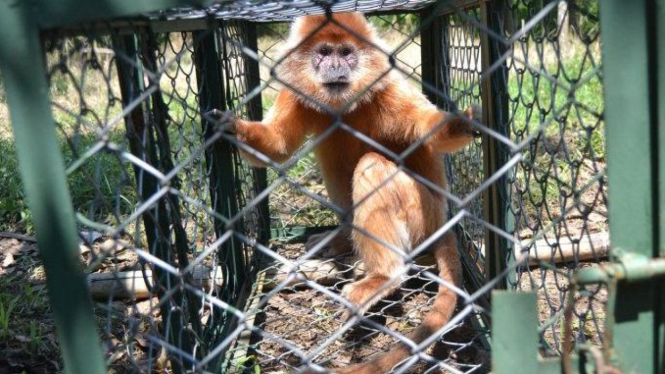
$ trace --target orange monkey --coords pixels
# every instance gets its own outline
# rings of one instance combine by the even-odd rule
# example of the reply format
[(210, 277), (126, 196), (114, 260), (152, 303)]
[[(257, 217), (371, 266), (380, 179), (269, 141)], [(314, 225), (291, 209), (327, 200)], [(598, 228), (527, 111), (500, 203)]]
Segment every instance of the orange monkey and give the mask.
[[(408, 169), (442, 188), (446, 182), (441, 154), (456, 151), (468, 144), (477, 133), (471, 123), (479, 117), (479, 108), (471, 107), (463, 115), (439, 110), (415, 87), (394, 71), (382, 42), (361, 13), (338, 13), (330, 17), (321, 15), (301, 17), (294, 22), (283, 58), (276, 68), (276, 77), (287, 86), (279, 92), (276, 102), (261, 123), (235, 119), (231, 127), (238, 140), (278, 163), (289, 159), (309, 135), (317, 136), (341, 122), (396, 154), (402, 153), (415, 142), (422, 141), (421, 145), (401, 160), (396, 160), (342, 128), (335, 128), (315, 149), (327, 191), (332, 202), (352, 215), (352, 227), (333, 241), (333, 252), (340, 252), (351, 246), (365, 263), (366, 277), (344, 287), (342, 294), (361, 314), (397, 287), (406, 267), (403, 257), (384, 243), (408, 253), (445, 224), (445, 198), (400, 169), (401, 162)], [(450, 318), (456, 305), (456, 294), (441, 285), (432, 309), (423, 323), (407, 337), (418, 344), (441, 328)], [(460, 283), (460, 264), (454, 235), (450, 232), (437, 241), (433, 249), (442, 279), (452, 284)], [(388, 353), (361, 364), (334, 370), (338, 373), (386, 373), (411, 354), (409, 346), (399, 343)], [(260, 160), (248, 153), (240, 151), (253, 165), (265, 166)]]

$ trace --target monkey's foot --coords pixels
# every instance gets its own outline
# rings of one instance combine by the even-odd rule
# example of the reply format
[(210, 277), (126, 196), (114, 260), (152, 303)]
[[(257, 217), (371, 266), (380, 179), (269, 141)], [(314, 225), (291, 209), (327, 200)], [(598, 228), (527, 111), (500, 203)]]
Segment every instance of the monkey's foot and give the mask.
[[(356, 313), (343, 304), (341, 308), (342, 313), (340, 319), (345, 323), (349, 321)], [(344, 286), (341, 292), (341, 296), (352, 303), (355, 307), (354, 300), (349, 300), (349, 295), (353, 290), (355, 282)], [(362, 315), (362, 311), (356, 310), (358, 312)]]

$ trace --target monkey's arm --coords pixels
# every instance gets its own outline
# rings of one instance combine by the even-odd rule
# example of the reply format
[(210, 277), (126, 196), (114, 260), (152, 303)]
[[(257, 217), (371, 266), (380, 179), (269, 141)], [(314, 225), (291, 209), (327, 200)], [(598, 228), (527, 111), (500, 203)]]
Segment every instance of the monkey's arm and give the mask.
[(450, 113), (442, 111), (431, 112), (424, 116), (425, 122), (421, 129), (421, 136), (432, 133), (426, 142), (433, 145), (439, 152), (446, 153), (454, 152), (466, 146), (475, 136), (479, 136), (479, 132), (471, 123), (471, 121), (478, 121), (480, 116), (481, 111), (478, 106), (474, 105), (467, 109), (464, 113)]
[[(262, 122), (248, 121), (237, 119), (235, 123), (235, 130), (237, 139), (245, 144), (276, 162), (281, 163), (289, 159), (302, 144), (307, 133), (306, 126), (310, 125), (311, 120), (308, 116), (308, 111), (295, 99), (294, 95), (283, 89), (279, 94), (276, 102)], [(243, 149), (239, 148), (242, 155), (254, 166), (265, 167), (265, 163)]]

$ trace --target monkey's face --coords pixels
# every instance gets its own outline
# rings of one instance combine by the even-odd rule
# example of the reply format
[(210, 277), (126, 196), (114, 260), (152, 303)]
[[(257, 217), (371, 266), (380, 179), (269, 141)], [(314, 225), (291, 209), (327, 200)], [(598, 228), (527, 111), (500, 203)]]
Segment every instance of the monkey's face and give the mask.
[(356, 68), (358, 64), (357, 48), (350, 43), (342, 43), (324, 42), (315, 45), (311, 52), (311, 59), (312, 67), (321, 86), (329, 95), (336, 96), (342, 95), (351, 88), (351, 83), (352, 79), (355, 75)]
[(298, 98), (307, 105), (321, 111), (328, 109), (352, 111), (361, 103), (370, 101), (374, 94), (383, 87), (381, 79), (391, 68), (383, 43), (376, 35), (374, 30), (361, 13), (338, 13), (329, 18), (323, 15), (301, 17), (293, 24), (284, 57), (277, 68), (277, 77), (298, 94)]

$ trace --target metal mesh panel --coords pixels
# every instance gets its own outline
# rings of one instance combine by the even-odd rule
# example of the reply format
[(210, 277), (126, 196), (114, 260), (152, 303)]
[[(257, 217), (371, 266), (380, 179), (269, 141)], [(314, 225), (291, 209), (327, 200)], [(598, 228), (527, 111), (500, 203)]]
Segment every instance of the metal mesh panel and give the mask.
[[(441, 53), (442, 57), (441, 87), (450, 99), (441, 103), (443, 108), (452, 110), (458, 107), (465, 108), (474, 103), (482, 103), (480, 95), (481, 54), (480, 35), (477, 25), (480, 21), (480, 9), (476, 7), (458, 13), (450, 13), (441, 17), (441, 23), (443, 42)], [(447, 175), (452, 193), (462, 198), (472, 193), (482, 182), (484, 178), (482, 139), (475, 139), (473, 143), (455, 155), (447, 156)], [(476, 273), (478, 278), (482, 278), (485, 268), (484, 257), (480, 249), (484, 244), (484, 226), (468, 216), (461, 220), (458, 234), (461, 244), (464, 248), (463, 255), (473, 277)], [(482, 195), (463, 207), (475, 217), (484, 217)], [(450, 205), (451, 217), (460, 212), (460, 208)], [(475, 281), (481, 285), (485, 282), (481, 279)]]
[[(571, 294), (568, 285), (572, 270), (603, 261), (607, 251), (606, 188), (597, 5), (594, 1), (570, 2), (566, 12), (554, 2), (516, 1), (506, 2), (340, 2), (328, 7), (319, 3), (231, 2), (204, 9), (174, 9), (136, 19), (44, 33), (44, 44), (53, 106), (83, 244), (82, 251), (109, 364), (118, 372), (241, 372), (280, 372), (304, 368), (320, 370), (362, 362), (402, 341), (410, 354), (394, 372), (480, 373), (489, 371), (489, 291), (496, 287), (538, 291), (543, 353), (561, 354), (564, 324), (571, 324), (575, 342), (601, 343), (605, 289), (589, 287)], [(313, 135), (283, 162), (275, 162), (232, 131), (230, 118), (259, 121), (275, 103), (279, 90), (303, 92), (279, 76), (280, 54), (289, 29), (284, 23), (253, 23), (248, 21), (284, 21), (303, 14), (330, 14), (347, 9), (375, 12), (369, 19), (389, 48), (384, 55), (393, 70), (405, 79), (405, 90), (424, 91), (440, 108), (457, 113), (476, 103), (482, 104), (482, 121), (472, 123), (482, 134), (461, 151), (445, 157), (446, 188), (427, 180), (408, 163), (409, 152), (428, 141), (428, 134), (396, 150), (350, 125), (345, 116), (307, 97), (301, 99), (331, 119), (327, 130)], [(345, 211), (331, 201), (314, 152), (334, 131), (388, 159), (398, 176), (431, 193), (447, 203), (448, 222), (402, 247), (391, 245), (352, 221), (361, 202)], [(367, 237), (405, 259), (404, 273), (393, 275), (399, 286), (362, 315), (342, 295), (344, 287), (367, 275), (367, 265), (351, 254), (326, 255), (326, 243), (353, 233)], [(436, 291), (457, 295), (455, 314), (427, 342), (417, 346), (403, 341), (434, 307)], [(465, 277), (459, 285), (439, 276), (429, 249), (442, 243), (450, 232), (455, 232)], [(268, 164), (267, 170), (250, 167), (246, 157)], [(315, 232), (322, 241), (305, 243)], [(563, 319), (567, 306), (574, 317)], [(567, 25), (556, 17), (567, 13)]]
[[(603, 111), (598, 11), (598, 3), (582, 2), (558, 9), (556, 3), (528, 3), (514, 2), (504, 11), (505, 23), (514, 27), (538, 20), (537, 25), (520, 35), (519, 41), (511, 46), (512, 59), (507, 62), (508, 78), (507, 91), (499, 93), (507, 97), (509, 114), (505, 124), (510, 138), (520, 144), (523, 157), (508, 178), (508, 213), (514, 221), (514, 236), (527, 243), (533, 261), (518, 268), (517, 277), (510, 284), (518, 290), (537, 290), (543, 341), (549, 353), (560, 352), (563, 346), (563, 314), (569, 296), (568, 281), (574, 269), (600, 262), (606, 257), (609, 250), (607, 216), (607, 178), (605, 174), (605, 129)], [(572, 325), (575, 341), (601, 344), (605, 313), (606, 288), (593, 286), (576, 295)], [(558, 28), (552, 28), (557, 22), (565, 11), (569, 24), (562, 23)]]
[[(358, 328), (331, 344), (328, 335), (343, 328), (345, 322), (340, 319), (339, 308), (326, 292), (318, 292), (295, 280), (288, 281), (290, 268), (279, 261), (264, 270), (263, 292), (254, 296), (257, 304), (265, 303), (257, 325), (260, 337), (257, 343), (241, 350), (253, 352), (252, 361), (264, 370), (291, 370), (300, 366), (303, 356), (311, 355), (324, 358), (323, 365), (337, 366), (367, 360), (371, 355), (388, 349), (395, 339), (378, 326), (365, 326)], [(333, 228), (337, 222), (334, 211), (323, 202), (328, 198), (320, 171), (313, 154), (309, 153), (299, 159), (286, 173), (295, 183), (283, 184), (271, 195), (270, 208), (273, 230), (278, 236), (278, 243), (273, 248), (283, 257), (297, 262), (306, 251), (304, 242), (308, 233)], [(432, 266), (415, 265), (399, 295), (384, 302), (371, 313), (372, 319), (398, 333), (407, 334), (422, 321), (423, 316), (428, 312), (436, 292), (436, 284), (421, 274), (425, 270), (434, 270)], [(413, 86), (421, 87), (421, 47), (419, 31), (420, 17), (413, 13), (370, 16), (369, 20), (394, 52), (396, 65)], [(444, 367), (455, 367), (462, 371), (476, 371), (488, 361), (484, 345), (488, 332), (475, 323), (476, 316), (472, 315), (458, 324), (433, 352)], [(273, 105), (279, 89), (284, 86), (271, 75), (271, 67), (279, 63), (280, 48), (286, 40), (288, 25), (279, 23), (259, 24), (259, 55), (261, 63), (261, 77), (267, 88), (262, 92), (265, 111)], [(358, 276), (359, 261), (345, 258), (335, 258), (324, 260), (306, 260), (298, 268), (302, 275), (333, 292), (337, 292), (354, 277)], [(408, 372), (418, 372), (435, 368), (432, 363), (423, 362), (411, 368)], [(269, 172), (269, 181), (277, 180), (278, 172)], [(279, 294), (273, 291), (276, 286), (286, 286)], [(459, 357), (443, 358), (454, 351)], [(310, 194), (317, 194), (320, 199), (312, 199)]]
[[(202, 113), (214, 102), (247, 117), (249, 104), (240, 101), (249, 88), (247, 66), (236, 44), (229, 43), (228, 39), (240, 40), (247, 36), (242, 23), (228, 23), (221, 27), (203, 31), (154, 33), (148, 29), (133, 27), (102, 35), (89, 32), (74, 36), (49, 35), (46, 44), (54, 112), (63, 139), (70, 184), (87, 248), (86, 257), (93, 295), (106, 298), (97, 311), (104, 329), (112, 366), (131, 371), (153, 370), (161, 365), (159, 357), (167, 352), (175, 355), (171, 365), (188, 367), (208, 356), (227, 333), (233, 319), (229, 311), (235, 304), (241, 307), (251, 282), (252, 268), (250, 245), (262, 235), (258, 203), (253, 201), (260, 186), (255, 174), (230, 147), (223, 148), (211, 123), (202, 119)], [(116, 301), (130, 295), (136, 299), (130, 302)], [(95, 276), (95, 272), (107, 273), (111, 277)], [(212, 59), (214, 66), (203, 60)]]
[[(570, 303), (568, 281), (575, 269), (603, 261), (609, 250), (606, 201), (605, 147), (597, 2), (584, 2), (566, 7), (555, 2), (511, 1), (496, 4), (486, 17), (495, 21), (499, 31), (511, 44), (503, 45), (503, 40), (491, 37), (506, 65), (485, 66), (500, 74), (499, 84), (483, 85), (491, 79), (479, 61), (482, 32), (469, 22), (481, 19), (478, 9), (452, 15), (443, 21), (450, 41), (444, 61), (450, 60), (450, 67), (442, 80), (452, 99), (458, 102), (478, 100), (480, 88), (492, 90), (490, 98), (506, 106), (483, 102), (484, 107), (491, 111), (485, 118), (497, 118), (495, 129), (518, 145), (512, 150), (502, 147), (504, 162), (516, 165), (504, 171), (506, 187), (499, 185), (498, 202), (473, 201), (466, 208), (476, 217), (486, 217), (490, 205), (504, 212), (501, 228), (521, 242), (518, 251), (513, 243), (505, 243), (501, 250), (512, 253), (505, 259), (509, 265), (521, 253), (528, 253), (529, 261), (517, 267), (516, 276), (507, 275), (507, 287), (519, 290), (535, 290), (538, 294), (541, 340), (545, 354), (559, 354), (562, 348), (565, 306)], [(599, 286), (575, 293), (572, 326), (575, 341), (601, 344), (607, 290)], [(460, 195), (476, 191), (488, 170), (483, 157), (483, 149), (480, 142), (449, 158), (450, 189)], [(470, 258), (485, 275), (493, 264), (485, 261), (486, 226), (473, 219), (466, 219), (462, 226)], [(484, 83), (477, 83), (482, 76)]]

